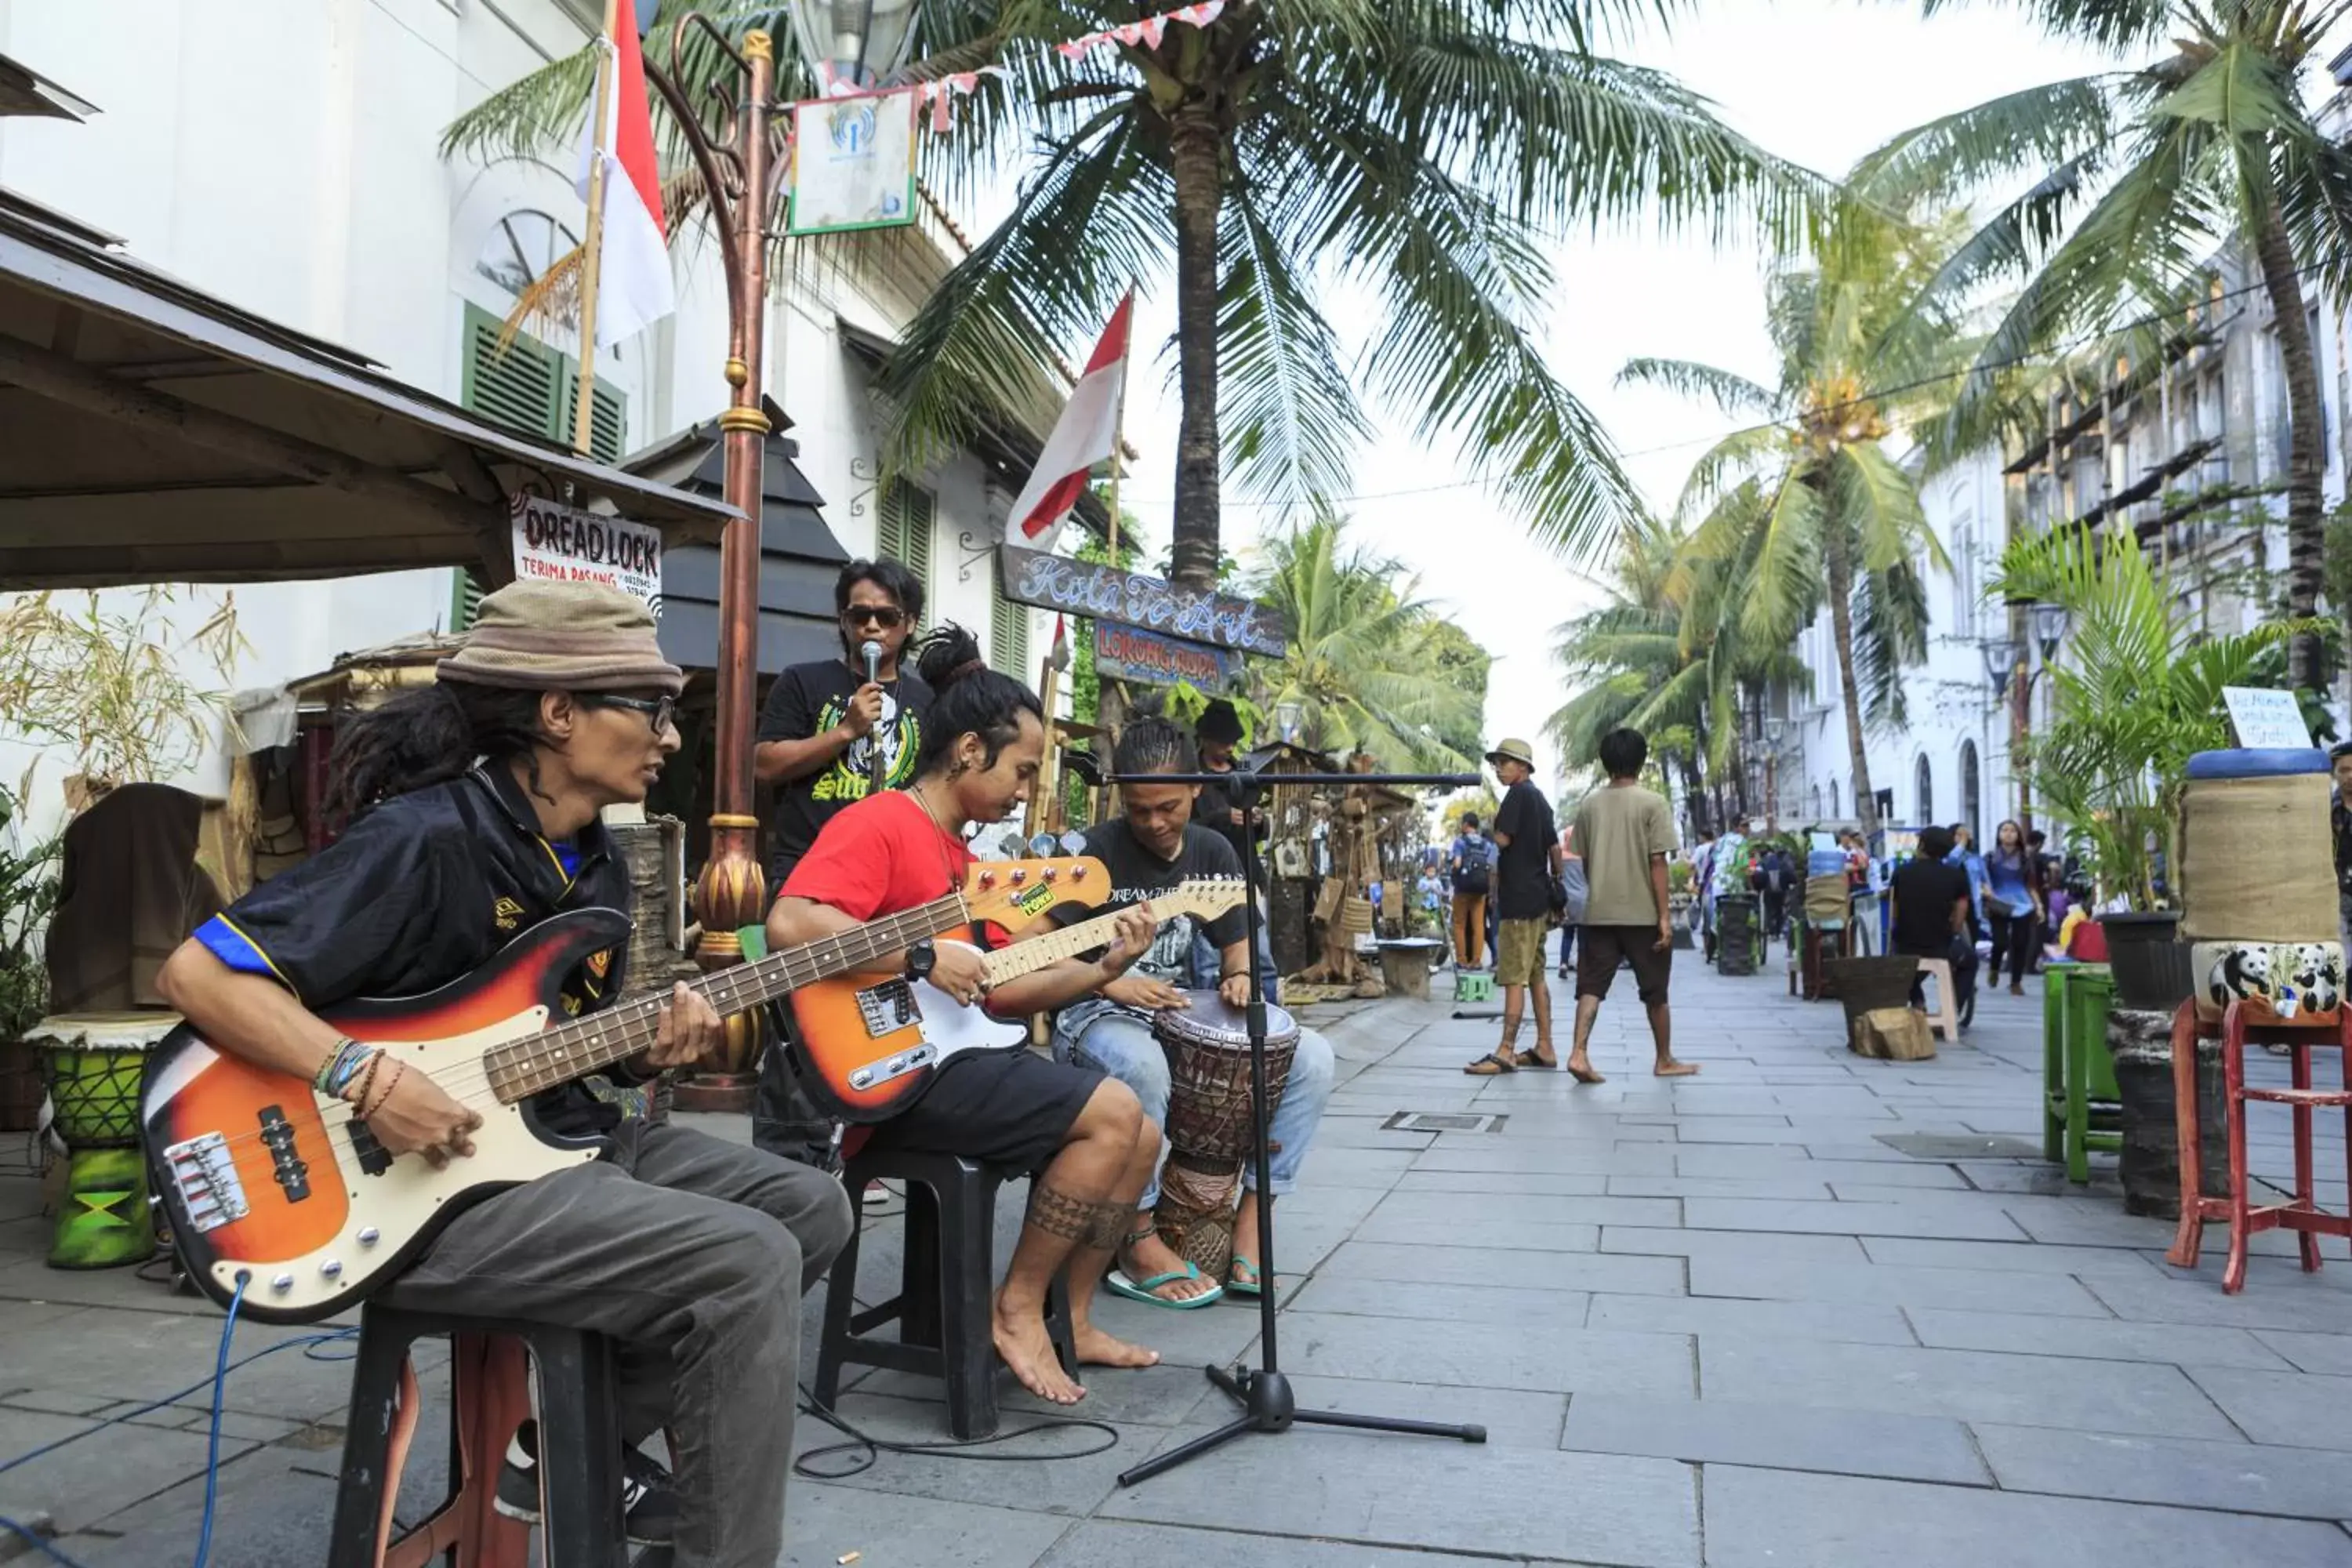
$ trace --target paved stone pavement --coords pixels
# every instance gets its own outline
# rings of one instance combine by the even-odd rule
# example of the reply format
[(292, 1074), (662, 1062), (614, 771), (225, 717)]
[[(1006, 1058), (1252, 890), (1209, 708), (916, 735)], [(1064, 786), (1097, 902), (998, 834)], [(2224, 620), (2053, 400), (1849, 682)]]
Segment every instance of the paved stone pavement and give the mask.
[[(1459, 1072), (1496, 1033), (1436, 1004), (1382, 1003), (1331, 1021), (1344, 1077), (1300, 1194), (1281, 1205), (1282, 1360), (1306, 1405), (1485, 1423), (1487, 1446), (1316, 1430), (1253, 1438), (1128, 1491), (1116, 1472), (1225, 1416), (1199, 1364), (1258, 1352), (1256, 1312), (1231, 1304), (1184, 1315), (1111, 1301), (1103, 1321), (1168, 1352), (1165, 1367), (1095, 1376), (1091, 1407), (1120, 1437), (1113, 1452), (1027, 1466), (887, 1455), (861, 1476), (793, 1485), (791, 1566), (816, 1568), (858, 1552), (861, 1568), (1190, 1568), (1225, 1563), (1413, 1568), (1497, 1561), (1659, 1568), (2051, 1568), (2352, 1564), (2352, 1259), (2336, 1241), (2315, 1278), (2265, 1236), (2243, 1296), (2220, 1293), (2218, 1253), (2194, 1274), (2163, 1265), (2169, 1226), (2123, 1215), (2110, 1170), (2082, 1190), (2039, 1159), (2039, 998), (1984, 997), (1970, 1039), (1927, 1062), (1885, 1065), (1845, 1053), (1836, 1007), (1787, 999), (1779, 972), (1727, 981), (1679, 955), (1677, 1037), (1698, 1079), (1659, 1082), (1631, 994), (1604, 1009), (1593, 1055), (1610, 1080), (1595, 1089), (1535, 1071), (1482, 1082)], [(218, 1317), (121, 1272), (75, 1277), (42, 1268), (30, 1183), (0, 1180), (0, 1460), (206, 1376)], [(190, 1562), (202, 1500), (203, 1401), (190, 1394), (161, 1413), (0, 1476), (0, 1514), (49, 1513), (86, 1568), (163, 1568)], [(226, 1568), (314, 1563), (331, 1494), (347, 1369), (289, 1351), (232, 1377), (215, 1563)], [(843, 1396), (844, 1414), (880, 1436), (944, 1436), (934, 1385), (876, 1373)], [(1507, 1119), (1491, 1131), (1391, 1131), (1396, 1112), (1492, 1113)], [(895, 1270), (898, 1219), (879, 1216), (867, 1241), (868, 1290)], [(2286, 1163), (2284, 1112), (2256, 1139), (2257, 1167), (2274, 1175)], [(238, 1330), (240, 1355), (296, 1335), (257, 1325)], [(1042, 1454), (1077, 1445), (1052, 1432), (1010, 1447)], [(1889, 1142), (1924, 1133), (1969, 1141), (1921, 1150)], [(803, 1449), (839, 1439), (804, 1419)], [(2322, 1144), (2326, 1170), (2343, 1171), (2339, 1136)], [(438, 1480), (429, 1456), (411, 1491)]]

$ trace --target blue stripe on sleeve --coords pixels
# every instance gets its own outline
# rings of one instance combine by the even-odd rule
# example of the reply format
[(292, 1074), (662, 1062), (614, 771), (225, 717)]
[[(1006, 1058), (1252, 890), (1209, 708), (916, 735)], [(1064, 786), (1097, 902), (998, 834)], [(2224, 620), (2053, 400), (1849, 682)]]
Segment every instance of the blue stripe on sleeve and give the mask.
[(215, 916), (196, 930), (194, 936), (228, 967), (238, 972), (279, 978), (274, 966), (268, 958), (249, 939), (221, 917)]

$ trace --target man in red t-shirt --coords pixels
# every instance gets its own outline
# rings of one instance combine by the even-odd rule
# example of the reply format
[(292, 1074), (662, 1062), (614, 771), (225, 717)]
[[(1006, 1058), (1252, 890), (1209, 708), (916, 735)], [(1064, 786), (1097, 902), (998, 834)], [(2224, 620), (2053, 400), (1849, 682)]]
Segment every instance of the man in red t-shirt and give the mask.
[[(1055, 1274), (1067, 1268), (1074, 1343), (1080, 1362), (1127, 1368), (1156, 1364), (1157, 1353), (1113, 1338), (1089, 1323), (1090, 1302), (1156, 1166), (1160, 1137), (1129, 1089), (1105, 1074), (1016, 1050), (975, 1050), (950, 1057), (919, 1099), (874, 1131), (877, 1142), (1036, 1173), (1019, 1243), (994, 1302), (992, 1334), (1000, 1355), (1031, 1392), (1058, 1404), (1075, 1404), (1087, 1392), (1060, 1369), (1044, 1324), (1045, 1298)], [(920, 674), (936, 694), (910, 787), (856, 802), (826, 823), (785, 884), (766, 924), (771, 946), (802, 945), (941, 897), (959, 887), (972, 859), (962, 837), (968, 825), (1004, 819), (1027, 795), (1045, 757), (1045, 736), (1037, 698), (1009, 678), (986, 669), (969, 634), (949, 626), (925, 647)], [(968, 1006), (986, 997), (991, 1011), (1010, 1017), (1051, 1010), (1122, 974), (1151, 944), (1157, 927), (1147, 904), (1123, 912), (1113, 944), (1096, 961), (1067, 960), (989, 990), (982, 953), (964, 942), (927, 941), (875, 962), (876, 970), (902, 969)]]

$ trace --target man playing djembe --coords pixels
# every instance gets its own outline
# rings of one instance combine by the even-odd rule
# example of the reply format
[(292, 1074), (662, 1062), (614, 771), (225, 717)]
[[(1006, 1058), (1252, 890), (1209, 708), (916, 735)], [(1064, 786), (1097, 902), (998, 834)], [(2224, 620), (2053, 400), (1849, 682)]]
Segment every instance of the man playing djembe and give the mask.
[[(1239, 907), (1205, 922), (1203, 934), (1221, 960), (1215, 976), (1192, 973), (1196, 923), (1189, 914), (1164, 922), (1153, 946), (1122, 978), (1063, 1009), (1054, 1023), (1055, 1058), (1106, 1071), (1133, 1089), (1149, 1118), (1165, 1129), (1171, 1117), (1171, 1076), (1165, 1050), (1153, 1033), (1153, 1015), (1184, 1007), (1195, 998), (1181, 987), (1195, 983), (1236, 1009), (1248, 1002), (1247, 912)], [(1192, 820), (1198, 785), (1124, 782), (1118, 786), (1122, 815), (1087, 831), (1083, 854), (1100, 858), (1113, 879), (1113, 906), (1146, 901), (1192, 878), (1240, 878), (1241, 861), (1228, 839)], [(1234, 1224), (1232, 1263), (1222, 1284), (1210, 1279), (1160, 1238), (1155, 1221), (1160, 1189), (1159, 1173), (1139, 1199), (1138, 1218), (1107, 1284), (1118, 1294), (1159, 1306), (1187, 1309), (1209, 1305), (1227, 1290), (1255, 1297), (1262, 1289), (1256, 1247), (1258, 1202), (1253, 1166), (1248, 1172)], [(1334, 1056), (1327, 1040), (1303, 1029), (1269, 1131), (1272, 1194), (1291, 1190), (1333, 1087)], [(1199, 771), (1193, 741), (1182, 729), (1153, 718), (1127, 725), (1114, 752), (1114, 767), (1123, 780), (1151, 773), (1184, 774)]]

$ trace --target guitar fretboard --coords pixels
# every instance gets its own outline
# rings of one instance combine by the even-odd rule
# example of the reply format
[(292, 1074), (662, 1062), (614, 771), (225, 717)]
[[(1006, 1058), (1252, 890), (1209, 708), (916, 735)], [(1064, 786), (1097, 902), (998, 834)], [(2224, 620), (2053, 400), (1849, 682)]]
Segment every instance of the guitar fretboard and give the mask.
[[(929, 935), (970, 921), (962, 894), (956, 893), (752, 963), (730, 967), (688, 983), (722, 1017), (760, 1006), (797, 988), (858, 969)], [(489, 1048), (483, 1057), (489, 1083), (501, 1102), (511, 1103), (620, 1062), (647, 1047), (657, 1036), (659, 1008), (670, 999), (664, 992)]]

